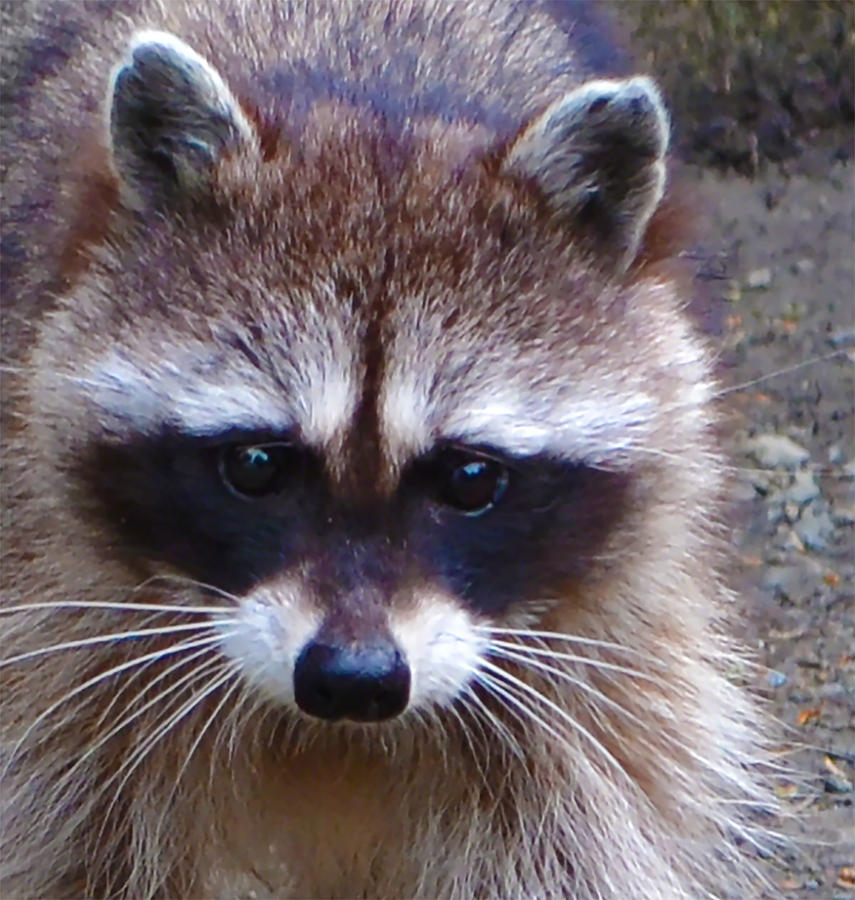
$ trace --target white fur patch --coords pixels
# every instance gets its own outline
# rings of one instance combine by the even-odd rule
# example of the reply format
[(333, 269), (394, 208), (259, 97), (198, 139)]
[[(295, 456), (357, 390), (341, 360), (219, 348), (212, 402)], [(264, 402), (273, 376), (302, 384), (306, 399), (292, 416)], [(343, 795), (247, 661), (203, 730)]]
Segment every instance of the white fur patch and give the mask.
[(429, 402), (426, 389), (424, 385), (425, 378), (405, 377), (386, 383), (380, 401), (380, 419), (388, 454), (391, 459), (405, 460), (429, 449), (431, 442), (431, 429), (429, 421)]
[(342, 432), (354, 414), (357, 398), (353, 379), (348, 372), (336, 367), (330, 360), (326, 367), (319, 365), (312, 370), (303, 373), (300, 384), (299, 409), (300, 428), (305, 440), (316, 445), (322, 445), (331, 441), (333, 437)]
[(636, 445), (645, 443), (656, 406), (654, 398), (642, 392), (609, 395), (599, 391), (597, 396), (565, 393), (557, 398), (554, 393), (514, 392), (488, 383), (481, 397), (465, 391), (466, 406), (460, 404), (444, 409), (432, 409), (430, 400), (414, 380), (386, 386), (381, 414), (389, 457), (400, 462), (426, 451), (433, 443), (446, 439), (464, 443), (489, 445), (513, 455), (525, 456), (545, 453), (574, 461), (592, 463), (610, 460)]
[(300, 587), (295, 581), (289, 581), (259, 588), (241, 602), (234, 624), (221, 627), (223, 653), (238, 663), (247, 681), (275, 702), (294, 705), (294, 669), (297, 657), (319, 626), (320, 620), (300, 599)]
[(452, 411), (443, 424), (445, 432), (466, 443), (491, 445), (515, 455), (531, 455), (545, 453), (575, 461), (595, 463), (631, 448), (645, 433), (656, 402), (646, 395), (640, 394), (597, 398), (577, 396), (544, 405), (538, 415), (538, 398), (506, 395)]
[[(184, 350), (171, 355), (161, 351), (154, 362), (140, 358), (140, 363), (113, 351), (90, 368), (89, 374), (79, 381), (98, 410), (100, 419), (111, 429), (129, 429), (137, 433), (156, 432), (165, 425), (189, 435), (214, 435), (234, 429), (284, 432), (295, 430), (308, 442), (319, 446), (329, 441), (344, 428), (352, 416), (357, 395), (350, 373), (341, 367), (318, 367), (301, 373), (299, 384), (286, 388), (264, 378), (262, 374), (248, 367), (229, 368), (222, 358), (197, 356)], [(181, 365), (172, 361), (181, 358)]]
[(406, 613), (393, 613), (390, 617), (390, 630), (406, 656), (411, 672), (410, 708), (418, 708), (431, 704), (446, 705), (462, 693), (473, 678), (486, 647), (486, 639), (476, 629), (476, 623), (458, 604), (449, 599), (432, 595), (424, 598), (413, 610)]

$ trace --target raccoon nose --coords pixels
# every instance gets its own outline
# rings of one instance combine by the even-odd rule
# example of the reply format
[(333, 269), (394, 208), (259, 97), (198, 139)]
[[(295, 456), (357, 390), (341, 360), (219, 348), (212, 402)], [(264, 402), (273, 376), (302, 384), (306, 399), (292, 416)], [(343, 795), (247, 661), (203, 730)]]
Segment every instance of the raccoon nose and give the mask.
[(294, 672), (295, 700), (300, 709), (313, 716), (331, 721), (345, 718), (362, 722), (373, 722), (391, 718), (401, 713), (407, 705), (410, 688), (410, 670), (399, 651), (390, 643), (367, 646), (332, 646), (312, 641), (304, 648), (297, 660)]

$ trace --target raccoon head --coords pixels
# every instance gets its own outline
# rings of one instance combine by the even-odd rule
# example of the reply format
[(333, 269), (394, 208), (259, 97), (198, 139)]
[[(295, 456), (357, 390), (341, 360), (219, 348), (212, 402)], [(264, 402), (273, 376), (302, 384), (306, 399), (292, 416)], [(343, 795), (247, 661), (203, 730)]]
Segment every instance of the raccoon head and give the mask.
[(668, 123), (658, 91), (647, 78), (590, 82), (551, 103), (512, 139), (460, 155), (446, 125), (391, 134), (371, 115), (331, 104), (313, 111), (301, 136), (264, 152), (257, 128), (212, 66), (171, 34), (139, 34), (114, 77), (109, 103), (109, 143), (123, 201), (109, 236), (44, 332), (37, 405), (46, 426), (42, 445), (105, 560), (131, 585), (143, 579), (187, 579), (197, 593), (217, 601), (218, 646), (250, 683), (285, 706), (325, 720), (379, 721), (458, 697), (489, 668), (490, 636), (534, 623), (566, 629), (575, 616), (598, 622), (611, 599), (603, 583), (631, 584), (623, 569), (662, 538), (647, 523), (652, 505), (692, 532), (683, 470), (704, 467), (691, 451), (704, 427), (704, 358), (683, 325), (671, 287), (636, 265), (647, 224), (662, 196)]

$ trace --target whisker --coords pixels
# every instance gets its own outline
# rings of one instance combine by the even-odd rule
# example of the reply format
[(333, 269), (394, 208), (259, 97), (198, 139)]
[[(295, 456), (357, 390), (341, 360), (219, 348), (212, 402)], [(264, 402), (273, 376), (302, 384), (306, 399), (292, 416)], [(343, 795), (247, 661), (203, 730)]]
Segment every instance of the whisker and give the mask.
[(714, 399), (742, 390), (767, 381), (779, 376), (789, 374), (810, 366), (837, 358), (842, 359), (848, 355), (845, 347), (811, 359), (805, 360), (762, 375), (757, 378), (735, 385), (723, 387), (713, 395)]
[(185, 576), (169, 573), (160, 573), (149, 578), (134, 589), (135, 593), (159, 581), (179, 584), (209, 592), (229, 600), (235, 605), (239, 605), (242, 602), (240, 597), (218, 586)]
[(210, 686), (202, 695), (200, 701), (211, 694), (230, 678), (235, 679), (232, 685), (225, 691), (199, 731), (189, 749), (179, 770), (172, 780), (172, 786), (169, 794), (162, 803), (162, 815), (155, 832), (160, 833), (163, 822), (179, 784), (194, 754), (214, 720), (219, 716), (220, 711), (232, 695), (241, 685), (240, 679), (235, 677), (240, 671), (240, 665), (233, 662), (230, 666), (226, 667), (224, 675)]
[[(472, 759), (478, 771), (482, 783), (489, 788), (489, 783), (485, 766), (481, 755), (476, 747), (468, 725), (458, 704), (452, 704), (447, 712), (451, 714), (457, 723), (465, 741)], [(467, 705), (463, 708), (471, 714), (473, 720), (477, 722), (478, 718), (473, 709)], [(481, 745), (486, 748), (486, 753), (489, 754), (490, 746), (489, 741), (483, 740)], [(484, 738), (483, 726), (479, 723), (478, 727), (482, 738)]]
[[(193, 674), (197, 676), (184, 687), (190, 689), (203, 678), (208, 679), (207, 685), (201, 690), (192, 694), (190, 698), (182, 703), (154, 732), (125, 759), (120, 767), (101, 787), (102, 792), (125, 773), (116, 786), (111, 800), (102, 817), (102, 825), (96, 843), (101, 843), (104, 829), (125, 785), (151, 750), (181, 721), (234, 674), (234, 668), (230, 666), (226, 667), (222, 659), (214, 659)], [(225, 674), (216, 675), (217, 670), (222, 673), (225, 667)]]
[[(260, 734), (264, 721), (270, 713), (267, 700), (259, 693), (252, 692), (247, 690), (244, 694), (244, 705), (245, 709), (244, 716), (245, 727), (248, 727), (250, 723), (254, 723), (255, 727), (254, 740), (256, 744), (260, 742)], [(233, 760), (235, 752), (236, 731), (233, 730), (229, 743), (229, 759)]]
[[(199, 676), (201, 672), (211, 668), (219, 660), (212, 660), (201, 669), (194, 669), (184, 675), (148, 701), (132, 714), (127, 716), (115, 725), (105, 734), (100, 735), (98, 740), (87, 749), (75, 762), (71, 769), (65, 772), (56, 789), (70, 781), (72, 775), (93, 755), (112, 738), (164, 698), (177, 691), (186, 683), (193, 680)], [(206, 647), (187, 658), (180, 660), (159, 676), (160, 680), (208, 651)], [(154, 681), (146, 686), (146, 691), (155, 685)], [(136, 699), (140, 698), (144, 694), (140, 693)]]
[(34, 730), (47, 718), (64, 704), (101, 682), (122, 672), (157, 658), (161, 658), (205, 645), (216, 643), (219, 639), (219, 635), (212, 635), (192, 641), (188, 641), (167, 647), (124, 662), (105, 671), (89, 679), (65, 694), (49, 706), (30, 723), (22, 736), (18, 739), (0, 776), (0, 781), (8, 773), (8, 769)]
[(649, 661), (660, 662), (659, 660), (636, 649), (625, 645), (609, 641), (565, 633), (541, 630), (487, 626), (475, 626), (478, 631), (489, 634), (514, 636), (537, 639), (547, 641), (551, 640), (599, 647), (605, 649), (615, 650), (632, 655), (638, 656)]
[(473, 691), (471, 694), (471, 699), (479, 708), (489, 724), (494, 728), (520, 762), (526, 762), (526, 757), (519, 739), (511, 730), (497, 715), (495, 711), (491, 710), (484, 700), (477, 692)]
[(533, 687), (499, 667), (485, 660), (481, 664), (496, 677), (503, 680), (505, 684), (513, 685), (536, 700), (549, 710), (554, 713), (564, 722), (582, 736), (586, 738), (597, 751), (602, 754), (604, 760), (609, 761), (624, 779), (628, 778), (627, 774), (620, 763), (614, 756), (599, 740), (562, 708)]
[[(146, 683), (129, 704), (125, 708), (126, 712), (159, 683), (182, 667), (189, 664), (208, 653), (211, 645), (217, 643), (217, 637), (212, 637), (208, 643), (186, 657), (180, 658), (162, 672)], [(122, 687), (113, 697), (96, 724), (96, 729), (105, 724), (111, 711), (117, 704), (123, 694), (131, 685), (134, 679), (143, 675), (145, 670), (160, 660), (156, 659), (150, 661), (132, 673), (130, 677)]]
[(57, 609), (106, 609), (124, 611), (147, 611), (172, 613), (204, 614), (230, 612), (234, 610), (227, 606), (189, 606), (173, 604), (133, 603), (118, 601), (72, 601), (41, 602), (11, 606), (0, 609), (0, 615), (4, 615), (38, 610)]
[(77, 640), (65, 642), (31, 651), (0, 660), (0, 668), (60, 651), (87, 647), (105, 643), (133, 640), (145, 637), (158, 636), (202, 629), (208, 630), (223, 626), (235, 627), (238, 623), (231, 617), (230, 619), (213, 619), (207, 622), (187, 623), (133, 631), (115, 632)]
[[(496, 657), (512, 660), (558, 678), (569, 683), (620, 713), (645, 730), (647, 726), (641, 719), (614, 700), (592, 685), (566, 671), (542, 662), (536, 659), (530, 659), (522, 655), (504, 649), (501, 653), (491, 654)], [(596, 661), (584, 660), (589, 663), (596, 663)]]
[(240, 691), (238, 699), (224, 719), (214, 744), (214, 749), (211, 754), (209, 766), (209, 787), (213, 789), (213, 781), (215, 774), (215, 760), (218, 747), (221, 743), (225, 743), (227, 760), (229, 765), (234, 758), (234, 751), (237, 740), (238, 732), (245, 731), (249, 720), (249, 701), (253, 694), (245, 688)]
[(507, 685), (481, 669), (478, 673), (478, 680), (490, 693), (512, 704), (509, 710), (524, 727), (531, 718), (562, 745), (566, 744), (568, 736), (556, 730), (554, 726), (527, 705), (514, 693), (510, 689), (510, 685)]
[(662, 679), (643, 671), (596, 659), (532, 646), (500, 641), (491, 641), (489, 646), (511, 651), (529, 656), (538, 656), (575, 663), (593, 667), (599, 670), (608, 670), (661, 685), (665, 684)]

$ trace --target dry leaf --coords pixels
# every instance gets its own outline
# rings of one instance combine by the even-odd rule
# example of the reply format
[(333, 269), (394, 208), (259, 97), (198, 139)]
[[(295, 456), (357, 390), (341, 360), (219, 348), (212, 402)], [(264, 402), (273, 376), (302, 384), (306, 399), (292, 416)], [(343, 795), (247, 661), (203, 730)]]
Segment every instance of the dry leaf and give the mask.
[(821, 710), (818, 706), (813, 708), (808, 708), (801, 711), (798, 716), (796, 721), (799, 726), (802, 726), (815, 719), (819, 718)]

